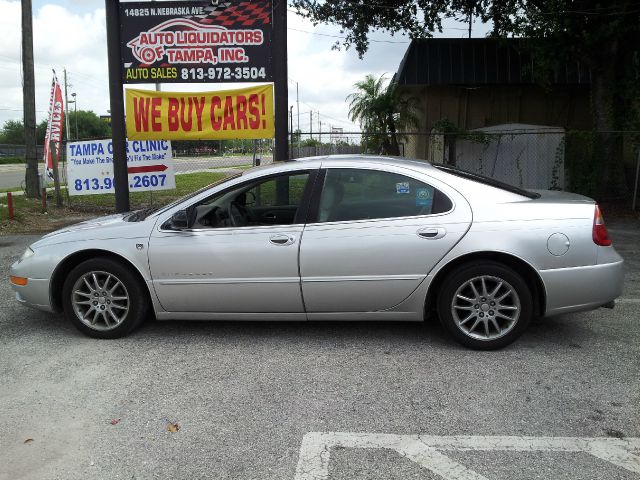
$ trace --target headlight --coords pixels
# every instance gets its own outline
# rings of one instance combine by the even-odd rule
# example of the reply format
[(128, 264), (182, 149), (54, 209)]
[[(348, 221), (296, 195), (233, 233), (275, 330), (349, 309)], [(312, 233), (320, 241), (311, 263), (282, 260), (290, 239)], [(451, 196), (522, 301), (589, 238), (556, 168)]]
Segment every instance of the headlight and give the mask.
[(27, 248), (20, 258), (20, 262), (25, 260), (28, 258), (29, 258), (34, 255), (34, 251), (29, 247), (27, 247)]

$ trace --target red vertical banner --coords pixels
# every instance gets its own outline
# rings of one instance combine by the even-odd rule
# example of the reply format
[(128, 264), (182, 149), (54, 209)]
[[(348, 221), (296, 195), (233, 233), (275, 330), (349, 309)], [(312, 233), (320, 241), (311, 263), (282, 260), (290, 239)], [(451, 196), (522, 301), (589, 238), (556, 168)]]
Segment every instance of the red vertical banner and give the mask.
[[(53, 178), (54, 161), (56, 165), (60, 158), (61, 147), (64, 118), (64, 103), (61, 88), (54, 72), (50, 97), (49, 114), (44, 146), (44, 158), (45, 178)], [(53, 142), (53, 151), (52, 147)]]

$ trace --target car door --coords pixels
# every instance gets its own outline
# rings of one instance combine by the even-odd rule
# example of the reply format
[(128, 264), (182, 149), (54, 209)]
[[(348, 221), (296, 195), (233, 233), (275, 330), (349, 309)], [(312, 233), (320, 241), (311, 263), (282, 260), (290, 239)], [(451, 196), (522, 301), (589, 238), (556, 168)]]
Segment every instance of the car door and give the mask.
[(429, 182), (417, 172), (409, 173), (398, 167), (384, 167), (391, 170), (355, 168), (329, 168), (323, 171), (319, 179), (324, 178), (316, 207), (315, 220), (306, 226), (300, 252), (300, 269), (304, 302), (309, 314), (325, 312), (365, 312), (389, 309), (400, 303), (412, 293), (436, 264), (461, 238), (470, 227), (471, 213), (468, 203), (453, 190), (435, 181)]
[(150, 238), (149, 261), (155, 291), (163, 308), (171, 312), (233, 313), (305, 313), (301, 297), (298, 264), (298, 248), (304, 224), (311, 180), (315, 175), (315, 171), (295, 171), (238, 185), (191, 206), (189, 210), (194, 222), (190, 228), (176, 231), (165, 225), (157, 229)]

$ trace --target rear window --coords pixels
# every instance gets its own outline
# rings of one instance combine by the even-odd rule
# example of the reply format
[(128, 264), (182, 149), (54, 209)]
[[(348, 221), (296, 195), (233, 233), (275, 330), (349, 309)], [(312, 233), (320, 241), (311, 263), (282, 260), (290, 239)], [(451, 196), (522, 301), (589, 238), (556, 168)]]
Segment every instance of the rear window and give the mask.
[(480, 174), (470, 172), (453, 166), (438, 164), (432, 164), (433, 167), (459, 177), (497, 188), (532, 199), (536, 199), (540, 197), (540, 194), (533, 192), (505, 183)]

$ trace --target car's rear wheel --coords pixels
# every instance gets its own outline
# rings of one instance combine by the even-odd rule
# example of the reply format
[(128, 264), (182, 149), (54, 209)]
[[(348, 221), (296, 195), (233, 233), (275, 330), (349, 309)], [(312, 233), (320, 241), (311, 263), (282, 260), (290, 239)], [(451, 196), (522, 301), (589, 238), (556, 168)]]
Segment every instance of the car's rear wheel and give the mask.
[(148, 311), (148, 298), (139, 280), (130, 270), (120, 263), (108, 258), (97, 258), (85, 261), (76, 266), (69, 274), (63, 286), (63, 305), (66, 316), (80, 331), (93, 338), (118, 338), (126, 335), (142, 323)]
[(438, 314), (441, 322), (457, 341), (468, 347), (487, 350), (501, 348), (513, 342), (522, 334), (530, 322), (533, 312), (533, 302), (531, 290), (521, 276), (507, 266), (493, 262), (468, 263), (449, 275), (443, 283), (438, 296)]

